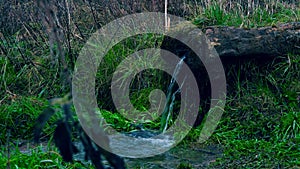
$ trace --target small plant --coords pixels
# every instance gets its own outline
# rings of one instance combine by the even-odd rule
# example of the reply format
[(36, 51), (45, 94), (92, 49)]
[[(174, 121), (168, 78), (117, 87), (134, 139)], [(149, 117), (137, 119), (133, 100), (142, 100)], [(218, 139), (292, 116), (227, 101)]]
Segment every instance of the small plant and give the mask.
[(280, 129), (278, 129), (281, 134), (282, 139), (296, 139), (296, 138), (300, 140), (300, 112), (290, 112), (283, 115), (283, 117), (281, 119), (281, 123), (279, 126)]
[(193, 169), (192, 165), (188, 163), (180, 163), (177, 167), (177, 169)]

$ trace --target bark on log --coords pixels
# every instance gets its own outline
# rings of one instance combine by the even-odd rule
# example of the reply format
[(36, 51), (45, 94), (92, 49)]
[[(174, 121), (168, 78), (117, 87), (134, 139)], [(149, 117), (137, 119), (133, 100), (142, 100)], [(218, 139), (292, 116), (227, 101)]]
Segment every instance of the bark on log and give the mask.
[[(300, 54), (300, 22), (294, 22), (290, 23), (281, 24), (276, 26), (264, 27), (255, 29), (251, 29), (228, 27), (208, 27), (203, 30), (206, 36), (209, 40), (211, 45), (215, 48), (219, 55), (222, 60), (233, 59), (241, 59), (258, 58), (260, 59), (271, 58), (279, 56), (284, 56), (290, 53), (296, 54)], [(169, 50), (177, 54), (179, 53), (175, 51), (181, 51), (186, 50), (182, 45), (172, 39), (166, 37), (161, 48)]]
[(285, 55), (289, 53), (300, 54), (300, 22), (293, 22), (271, 27), (266, 27), (255, 29), (247, 29), (228, 27), (212, 27), (206, 28), (205, 33), (219, 54), (220, 58), (229, 57), (273, 57)]

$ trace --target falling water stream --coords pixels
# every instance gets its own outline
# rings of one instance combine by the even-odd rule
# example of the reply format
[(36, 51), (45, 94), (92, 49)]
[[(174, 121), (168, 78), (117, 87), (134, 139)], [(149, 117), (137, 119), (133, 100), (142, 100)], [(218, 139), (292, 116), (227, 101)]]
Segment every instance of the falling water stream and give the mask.
[(161, 129), (164, 134), (167, 129), (168, 125), (168, 122), (170, 118), (171, 114), (173, 110), (173, 107), (175, 102), (175, 98), (176, 94), (180, 92), (182, 85), (181, 83), (180, 87), (173, 93), (173, 89), (175, 85), (176, 80), (182, 66), (183, 62), (186, 57), (184, 55), (180, 60), (176, 66), (172, 75), (172, 77), (167, 91), (167, 95), (165, 108), (162, 114)]

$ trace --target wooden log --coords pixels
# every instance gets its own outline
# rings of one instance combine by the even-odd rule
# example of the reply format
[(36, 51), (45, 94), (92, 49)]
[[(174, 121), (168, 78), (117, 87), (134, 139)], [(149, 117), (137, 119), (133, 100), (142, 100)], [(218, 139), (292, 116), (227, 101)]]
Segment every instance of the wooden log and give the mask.
[(269, 57), (274, 57), (287, 55), (289, 53), (300, 54), (300, 22), (295, 22), (291, 23), (281, 24), (277, 26), (257, 28), (258, 29), (248, 29), (229, 27), (209, 27), (205, 29), (205, 35), (209, 38), (210, 42), (215, 48), (221, 58), (226, 59), (226, 57), (248, 57), (252, 58)]
[[(224, 27), (214, 26), (203, 28), (203, 32), (206, 36), (209, 41), (210, 45), (214, 46), (214, 47), (222, 60), (243, 59), (250, 59), (254, 58), (263, 59), (273, 58), (279, 56), (285, 56), (290, 53), (295, 54), (300, 54), (300, 22), (294, 22), (290, 23), (280, 24), (276, 26), (265, 27), (252, 29), (239, 28), (223, 26)], [(181, 43), (171, 38), (166, 37), (162, 44), (162, 49), (166, 49), (180, 56), (184, 53), (187, 53), (189, 49)]]

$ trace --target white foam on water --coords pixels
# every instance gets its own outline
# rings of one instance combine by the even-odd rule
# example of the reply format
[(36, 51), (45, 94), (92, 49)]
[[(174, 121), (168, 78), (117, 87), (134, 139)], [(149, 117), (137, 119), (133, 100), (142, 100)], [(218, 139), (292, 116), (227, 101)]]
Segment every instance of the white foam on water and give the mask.
[(161, 154), (173, 147), (175, 140), (172, 139), (168, 136), (155, 137), (147, 138), (136, 138), (128, 136), (126, 136), (119, 134), (121, 135), (113, 135), (109, 136), (110, 140), (110, 147), (114, 153), (124, 157), (135, 158), (141, 158), (150, 157), (159, 154)]

